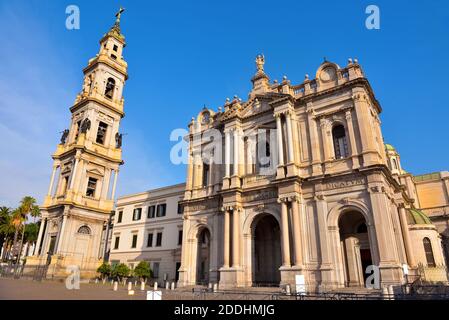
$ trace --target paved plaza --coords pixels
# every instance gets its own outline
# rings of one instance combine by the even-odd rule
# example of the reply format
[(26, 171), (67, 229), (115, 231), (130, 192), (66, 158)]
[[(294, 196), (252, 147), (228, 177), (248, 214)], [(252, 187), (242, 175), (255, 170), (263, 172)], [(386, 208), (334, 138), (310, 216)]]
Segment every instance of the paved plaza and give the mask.
[(85, 283), (80, 283), (80, 290), (68, 290), (64, 282), (52, 281), (44, 281), (40, 282), (36, 281), (20, 279), (0, 278), (0, 300), (84, 300), (146, 300), (146, 295), (145, 291), (140, 291), (140, 286), (135, 291), (135, 295), (128, 295), (127, 286), (120, 285), (117, 291), (113, 291), (113, 286), (109, 283), (105, 284)]

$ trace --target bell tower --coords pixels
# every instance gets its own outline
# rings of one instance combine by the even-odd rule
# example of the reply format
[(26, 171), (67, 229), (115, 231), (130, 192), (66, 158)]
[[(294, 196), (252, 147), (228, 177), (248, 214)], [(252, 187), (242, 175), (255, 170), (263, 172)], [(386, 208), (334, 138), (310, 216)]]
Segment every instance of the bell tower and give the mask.
[(123, 50), (126, 44), (120, 28), (120, 20), (124, 9), (120, 8), (114, 24), (109, 31), (101, 38), (99, 52), (91, 59), (83, 70), (84, 78), (81, 92), (77, 95), (74, 105), (70, 108), (71, 118), (69, 128), (64, 131), (55, 153), (52, 156), (54, 162), (49, 189), (41, 208), (42, 220), (34, 256), (27, 264), (33, 263), (55, 265), (55, 276), (64, 275), (66, 266), (77, 265), (81, 270), (81, 276), (87, 277), (94, 273), (101, 262), (105, 251), (102, 239), (106, 239), (106, 226), (113, 207), (119, 167), (123, 164), (122, 157), (122, 136), (119, 130), (120, 122), (124, 115), (124, 107), (123, 88), (128, 77), (127, 64), (123, 58)]

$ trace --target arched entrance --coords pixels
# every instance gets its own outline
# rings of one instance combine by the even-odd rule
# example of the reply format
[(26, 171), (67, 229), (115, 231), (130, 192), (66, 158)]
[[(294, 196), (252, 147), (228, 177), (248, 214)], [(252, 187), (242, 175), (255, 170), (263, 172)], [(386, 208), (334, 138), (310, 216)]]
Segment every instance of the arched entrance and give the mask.
[(264, 214), (257, 218), (253, 223), (253, 228), (252, 228), (254, 243), (253, 249), (254, 251), (252, 264), (253, 266), (253, 285), (264, 286), (279, 285), (280, 281), (280, 273), (279, 269), (282, 263), (281, 258), (280, 226), (277, 220), (270, 214)]
[(210, 233), (207, 228), (203, 228), (198, 231), (197, 237), (197, 253), (196, 284), (207, 284), (209, 281), (210, 257)]
[(345, 286), (356, 286), (361, 287), (365, 285), (365, 280), (371, 273), (366, 274), (365, 272), (367, 267), (373, 264), (370, 244), (367, 226), (364, 216), (359, 212), (355, 211), (349, 211), (342, 214), (339, 219), (339, 227), (341, 250), (344, 270), (345, 282)]

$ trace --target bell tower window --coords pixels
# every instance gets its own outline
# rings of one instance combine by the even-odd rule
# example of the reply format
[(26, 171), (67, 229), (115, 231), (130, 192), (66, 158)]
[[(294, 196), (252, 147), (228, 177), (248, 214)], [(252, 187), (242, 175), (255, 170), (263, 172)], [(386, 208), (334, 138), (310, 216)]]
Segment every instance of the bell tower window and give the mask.
[(106, 135), (106, 133), (108, 125), (105, 123), (100, 121), (99, 124), (97, 133), (96, 142), (100, 144), (104, 144)]
[(348, 150), (347, 139), (345, 131), (345, 129), (342, 125), (338, 125), (333, 128), (332, 133), (334, 145), (335, 158), (340, 159), (348, 157), (349, 153)]
[(115, 86), (115, 80), (112, 78), (108, 78), (105, 91), (105, 95), (107, 98), (112, 99), (113, 97), (114, 90)]
[(95, 197), (95, 193), (97, 185), (98, 179), (90, 177), (89, 176), (88, 183), (86, 192), (86, 196), (89, 197)]
[(426, 238), (423, 239), (423, 243), (426, 259), (428, 268), (429, 267), (434, 267), (436, 266), (434, 256), (430, 239), (426, 237)]

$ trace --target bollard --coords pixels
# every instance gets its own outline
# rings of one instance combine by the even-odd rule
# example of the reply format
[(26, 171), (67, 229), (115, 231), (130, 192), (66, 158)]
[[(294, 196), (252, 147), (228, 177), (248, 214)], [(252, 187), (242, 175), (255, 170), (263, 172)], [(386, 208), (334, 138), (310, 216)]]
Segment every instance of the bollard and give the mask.
[(158, 287), (158, 283), (156, 281), (154, 284), (154, 291), (157, 291)]
[(291, 288), (289, 284), (287, 284), (286, 287), (286, 295), (291, 295)]
[(166, 290), (169, 290), (170, 286), (170, 284), (167, 280), (165, 287)]
[(388, 289), (387, 287), (383, 287), (382, 290), (382, 294), (384, 298), (384, 300), (388, 300), (389, 299), (388, 295), (389, 297)]
[(114, 283), (113, 291), (117, 291), (118, 289), (118, 283), (116, 280)]
[(218, 285), (219, 284), (215, 283), (213, 285), (213, 291), (214, 293), (218, 291)]
[(134, 293), (134, 290), (128, 290), (128, 295), (134, 295), (135, 291)]
[(208, 290), (211, 290), (213, 287), (212, 283), (208, 283)]
[(171, 290), (174, 290), (175, 288), (175, 282), (172, 282), (171, 285)]
[(95, 281), (96, 284), (98, 284), (98, 278), (96, 278)]
[(394, 289), (393, 285), (389, 285), (388, 288), (388, 292), (390, 299), (390, 300), (394, 300), (395, 298), (394, 293)]
[(106, 283), (106, 279), (104, 278), (102, 282), (104, 285)]
[(128, 282), (128, 291), (132, 290), (132, 282)]
[(134, 284), (135, 287), (137, 287), (137, 282), (138, 284), (137, 279)]
[(141, 281), (141, 289), (140, 287), (141, 291), (143, 291), (145, 290), (145, 282), (143, 281)]

